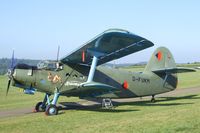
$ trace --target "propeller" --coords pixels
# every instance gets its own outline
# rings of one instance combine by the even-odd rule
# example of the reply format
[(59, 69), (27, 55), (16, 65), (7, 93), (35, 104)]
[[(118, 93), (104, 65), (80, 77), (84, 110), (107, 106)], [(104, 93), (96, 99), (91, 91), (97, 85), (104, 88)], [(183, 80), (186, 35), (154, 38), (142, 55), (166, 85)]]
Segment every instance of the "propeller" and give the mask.
[(13, 50), (11, 62), (10, 66), (7, 73), (8, 77), (9, 78), (6, 92), (6, 97), (8, 94), (11, 82), (13, 79), (14, 63), (14, 50)]

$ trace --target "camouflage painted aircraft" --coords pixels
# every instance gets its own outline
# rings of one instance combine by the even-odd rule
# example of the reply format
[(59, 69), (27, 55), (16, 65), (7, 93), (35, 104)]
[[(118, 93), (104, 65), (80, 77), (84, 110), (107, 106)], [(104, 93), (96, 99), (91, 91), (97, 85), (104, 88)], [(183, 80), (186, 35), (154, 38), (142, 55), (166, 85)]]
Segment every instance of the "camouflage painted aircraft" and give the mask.
[[(125, 56), (148, 48), (155, 44), (144, 38), (124, 30), (115, 29), (111, 30), (107, 30), (68, 55), (58, 61), (52, 62), (45, 61), (41, 62), (36, 66), (31, 66), (24, 64), (18, 64), (14, 67), (10, 69), (9, 75), (9, 80), (7, 90), (7, 94), (12, 80), (12, 85), (24, 89), (25, 94), (33, 94), (36, 90), (45, 93), (44, 100), (35, 106), (35, 110), (38, 112), (43, 111), (48, 115), (54, 115), (58, 114), (58, 107), (56, 106), (59, 96), (73, 96), (81, 98), (128, 98), (148, 96), (152, 96), (152, 101), (155, 101), (154, 96), (156, 95), (174, 90), (177, 86), (178, 80), (177, 73), (194, 71), (193, 69), (183, 68), (178, 68), (171, 53), (167, 48), (163, 47), (156, 49), (143, 72), (132, 72), (106, 67), (101, 65), (108, 62)], [(53, 98), (49, 99), (52, 94)]]

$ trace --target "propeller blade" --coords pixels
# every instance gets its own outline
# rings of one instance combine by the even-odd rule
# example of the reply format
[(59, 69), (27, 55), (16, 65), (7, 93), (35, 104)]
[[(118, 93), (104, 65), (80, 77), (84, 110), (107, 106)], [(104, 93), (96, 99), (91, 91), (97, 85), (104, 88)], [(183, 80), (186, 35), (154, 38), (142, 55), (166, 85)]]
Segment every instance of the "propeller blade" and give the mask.
[(9, 91), (11, 80), (10, 78), (8, 81), (8, 83), (6, 92), (6, 96), (7, 96)]

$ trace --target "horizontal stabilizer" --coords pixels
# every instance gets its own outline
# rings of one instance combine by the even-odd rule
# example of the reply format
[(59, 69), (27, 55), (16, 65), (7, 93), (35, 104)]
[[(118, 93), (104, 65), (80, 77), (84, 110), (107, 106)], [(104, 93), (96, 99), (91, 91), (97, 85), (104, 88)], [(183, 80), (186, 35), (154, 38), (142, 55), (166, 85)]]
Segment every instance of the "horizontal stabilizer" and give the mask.
[(196, 70), (191, 68), (179, 67), (175, 67), (173, 68), (166, 68), (154, 70), (151, 72), (157, 73), (155, 74), (168, 73), (180, 73), (191, 72), (195, 72)]

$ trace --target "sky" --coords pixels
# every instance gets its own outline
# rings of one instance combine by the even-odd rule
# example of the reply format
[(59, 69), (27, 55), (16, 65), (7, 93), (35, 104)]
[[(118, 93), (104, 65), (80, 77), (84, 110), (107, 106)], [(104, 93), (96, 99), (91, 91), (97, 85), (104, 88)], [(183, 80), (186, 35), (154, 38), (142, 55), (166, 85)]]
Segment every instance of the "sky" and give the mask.
[(177, 63), (183, 63), (200, 61), (200, 0), (151, 0), (87, 0), (10, 0), (0, 0), (0, 58), (6, 57), (10, 59), (13, 50), (15, 50), (15, 58), (34, 59), (42, 60), (47, 59), (56, 59), (57, 49), (58, 45), (60, 45), (60, 59), (75, 49), (79, 47), (97, 35), (106, 30), (112, 28), (117, 28), (124, 29), (143, 37), (153, 42), (155, 46), (133, 54), (118, 60), (114, 63), (134, 63), (148, 61), (151, 55), (155, 49), (161, 46), (164, 46), (170, 49)]

